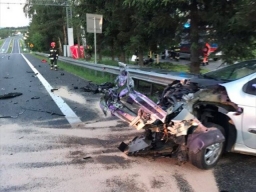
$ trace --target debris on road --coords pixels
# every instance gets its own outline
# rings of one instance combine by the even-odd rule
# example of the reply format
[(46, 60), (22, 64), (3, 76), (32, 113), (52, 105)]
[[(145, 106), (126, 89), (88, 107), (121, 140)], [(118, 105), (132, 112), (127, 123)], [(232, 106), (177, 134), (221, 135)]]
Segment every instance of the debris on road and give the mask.
[(52, 90), (51, 88), (51, 92), (55, 92), (53, 91), (58, 90), (57, 88), (53, 88)]
[(47, 111), (39, 109), (38, 109), (24, 108), (23, 109), (31, 111), (42, 112), (43, 112), (53, 115), (62, 116), (66, 116), (64, 114), (54, 113), (56, 112)]
[(17, 92), (12, 92), (14, 93), (3, 94), (5, 95), (0, 95), (0, 99), (6, 99), (13, 98), (24, 94)]
[(8, 115), (2, 116), (0, 116), (0, 118), (18, 118), (19, 116), (20, 115), (24, 113), (25, 111), (24, 109), (23, 111), (19, 113), (15, 116)]
[(30, 99), (40, 99), (40, 97), (36, 96), (35, 96)]
[(85, 160), (93, 158), (90, 156), (85, 157), (83, 159)]
[(115, 85), (115, 84), (110, 82), (106, 82), (101, 84), (95, 84), (91, 82), (89, 82), (88, 85), (87, 85), (84, 87), (79, 88), (86, 92), (100, 93), (105, 91), (106, 90), (107, 90), (114, 87)]

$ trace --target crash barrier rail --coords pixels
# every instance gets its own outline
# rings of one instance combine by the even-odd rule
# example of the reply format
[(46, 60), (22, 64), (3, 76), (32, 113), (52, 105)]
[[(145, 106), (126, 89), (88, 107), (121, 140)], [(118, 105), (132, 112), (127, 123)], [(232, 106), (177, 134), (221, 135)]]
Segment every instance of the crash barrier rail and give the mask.
[[(135, 69), (128, 67), (129, 73), (132, 78), (148, 82), (161, 85), (165, 85), (165, 86), (169, 84), (173, 81), (176, 80), (181, 80), (185, 78), (183, 77), (167, 74), (161, 74), (154, 72), (140, 71), (142, 70)], [(90, 69), (97, 71), (109, 73), (118, 75), (120, 72), (120, 68), (118, 67), (101, 64), (97, 64), (91, 63), (85, 61), (77, 60), (67, 57), (60, 56), (57, 58), (61, 61), (74, 65)], [(35, 52), (36, 55), (45, 56), (43, 57), (48, 57), (48, 54), (43, 53)]]

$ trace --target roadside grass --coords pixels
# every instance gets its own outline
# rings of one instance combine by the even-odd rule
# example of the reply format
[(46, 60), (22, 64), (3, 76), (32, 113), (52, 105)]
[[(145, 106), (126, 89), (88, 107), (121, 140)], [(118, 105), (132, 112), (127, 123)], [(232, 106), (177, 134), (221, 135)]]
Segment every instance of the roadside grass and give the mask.
[[(58, 65), (59, 69), (61, 69), (86, 80), (91, 81), (98, 84), (106, 82), (113, 82), (116, 76), (117, 75), (102, 72), (94, 71), (95, 70), (86, 69), (86, 68), (74, 65), (60, 61), (58, 61)], [(49, 59), (39, 55), (31, 54), (37, 58), (42, 59), (46, 59), (48, 63), (49, 61)]]
[[(27, 53), (28, 51), (27, 47), (26, 47), (25, 43), (26, 42), (22, 39), (19, 40), (20, 48), (20, 52), (23, 53)], [(25, 51), (24, 48), (26, 48), (26, 49)]]
[(3, 39), (0, 39), (0, 47), (3, 45), (4, 41)]
[(71, 73), (84, 79), (90, 81), (100, 84), (100, 83), (109, 82), (113, 82), (114, 78), (115, 80), (115, 75), (107, 73), (105, 73), (88, 69), (87, 69), (83, 67), (77, 66), (70, 64), (59, 61), (58, 62), (58, 66), (59, 68)]
[[(150, 67), (158, 69), (165, 69), (169, 71), (178, 72), (189, 72), (189, 67), (186, 65), (179, 64), (175, 64), (168, 62), (160, 62), (159, 64), (155, 63), (148, 65), (144, 66), (146, 67)], [(104, 57), (103, 56), (102, 61), (98, 61), (97, 63), (102, 64), (113, 66), (118, 66), (118, 61), (114, 61), (109, 57)], [(201, 69), (201, 71), (200, 71), (202, 74), (210, 71), (206, 69)], [(89, 61), (88, 59), (87, 62), (91, 62), (94, 63), (94, 57), (92, 57)], [(130, 62), (126, 64), (135, 65), (135, 66), (137, 65), (136, 62)], [(79, 59), (85, 61), (86, 61), (85, 59)]]
[[(175, 64), (168, 62), (159, 62), (161, 63), (156, 64), (158, 63), (153, 63), (151, 66), (151, 67), (161, 69), (165, 69), (169, 71), (178, 72), (185, 72), (189, 73), (189, 66), (180, 64)], [(201, 69), (200, 72), (200, 73), (204, 74), (203, 73), (209, 72), (209, 70), (205, 69)]]

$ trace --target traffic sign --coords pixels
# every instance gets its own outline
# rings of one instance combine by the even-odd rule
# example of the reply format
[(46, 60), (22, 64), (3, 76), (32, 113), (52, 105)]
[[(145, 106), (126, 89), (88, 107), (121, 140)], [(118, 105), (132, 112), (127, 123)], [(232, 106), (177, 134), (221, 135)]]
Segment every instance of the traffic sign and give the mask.
[[(102, 33), (103, 17), (103, 15), (93, 14), (86, 13), (87, 30), (88, 33), (94, 33), (94, 32), (98, 33)], [(95, 29), (96, 27), (96, 31)]]

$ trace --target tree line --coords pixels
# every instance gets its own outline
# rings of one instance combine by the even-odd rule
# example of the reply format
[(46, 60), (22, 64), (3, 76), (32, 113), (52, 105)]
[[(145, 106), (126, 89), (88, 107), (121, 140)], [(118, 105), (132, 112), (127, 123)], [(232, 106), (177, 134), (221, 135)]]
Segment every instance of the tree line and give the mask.
[[(72, 10), (73, 16), (72, 23), (74, 30), (75, 43), (81, 43), (81, 26), (86, 30), (86, 13), (103, 14), (103, 30), (102, 34), (97, 34), (97, 51), (100, 60), (103, 53), (108, 53), (113, 59), (118, 56), (121, 61), (126, 61), (127, 55), (131, 55), (138, 51), (140, 65), (143, 65), (143, 56), (148, 55), (149, 51), (155, 53), (159, 53), (170, 46), (179, 44), (185, 32), (191, 44), (190, 72), (195, 73), (199, 73), (200, 69), (200, 62), (199, 57), (201, 48), (199, 42), (203, 37), (204, 42), (212, 41), (218, 44), (218, 49), (222, 51), (222, 59), (230, 63), (239, 60), (254, 58), (256, 30), (256, 11), (255, 0), (154, 0), (72, 0)], [(67, 44), (66, 11), (64, 7), (52, 6), (44, 6), (33, 4), (28, 6), (24, 5), (24, 11), (26, 15), (32, 18), (29, 28), (29, 36), (27, 40), (34, 44), (34, 49), (38, 51), (47, 51), (51, 41), (56, 41), (61, 53), (63, 44)], [(93, 46), (93, 34), (89, 33), (85, 33), (87, 44)], [(184, 23), (189, 23), (190, 27), (184, 28)]]

